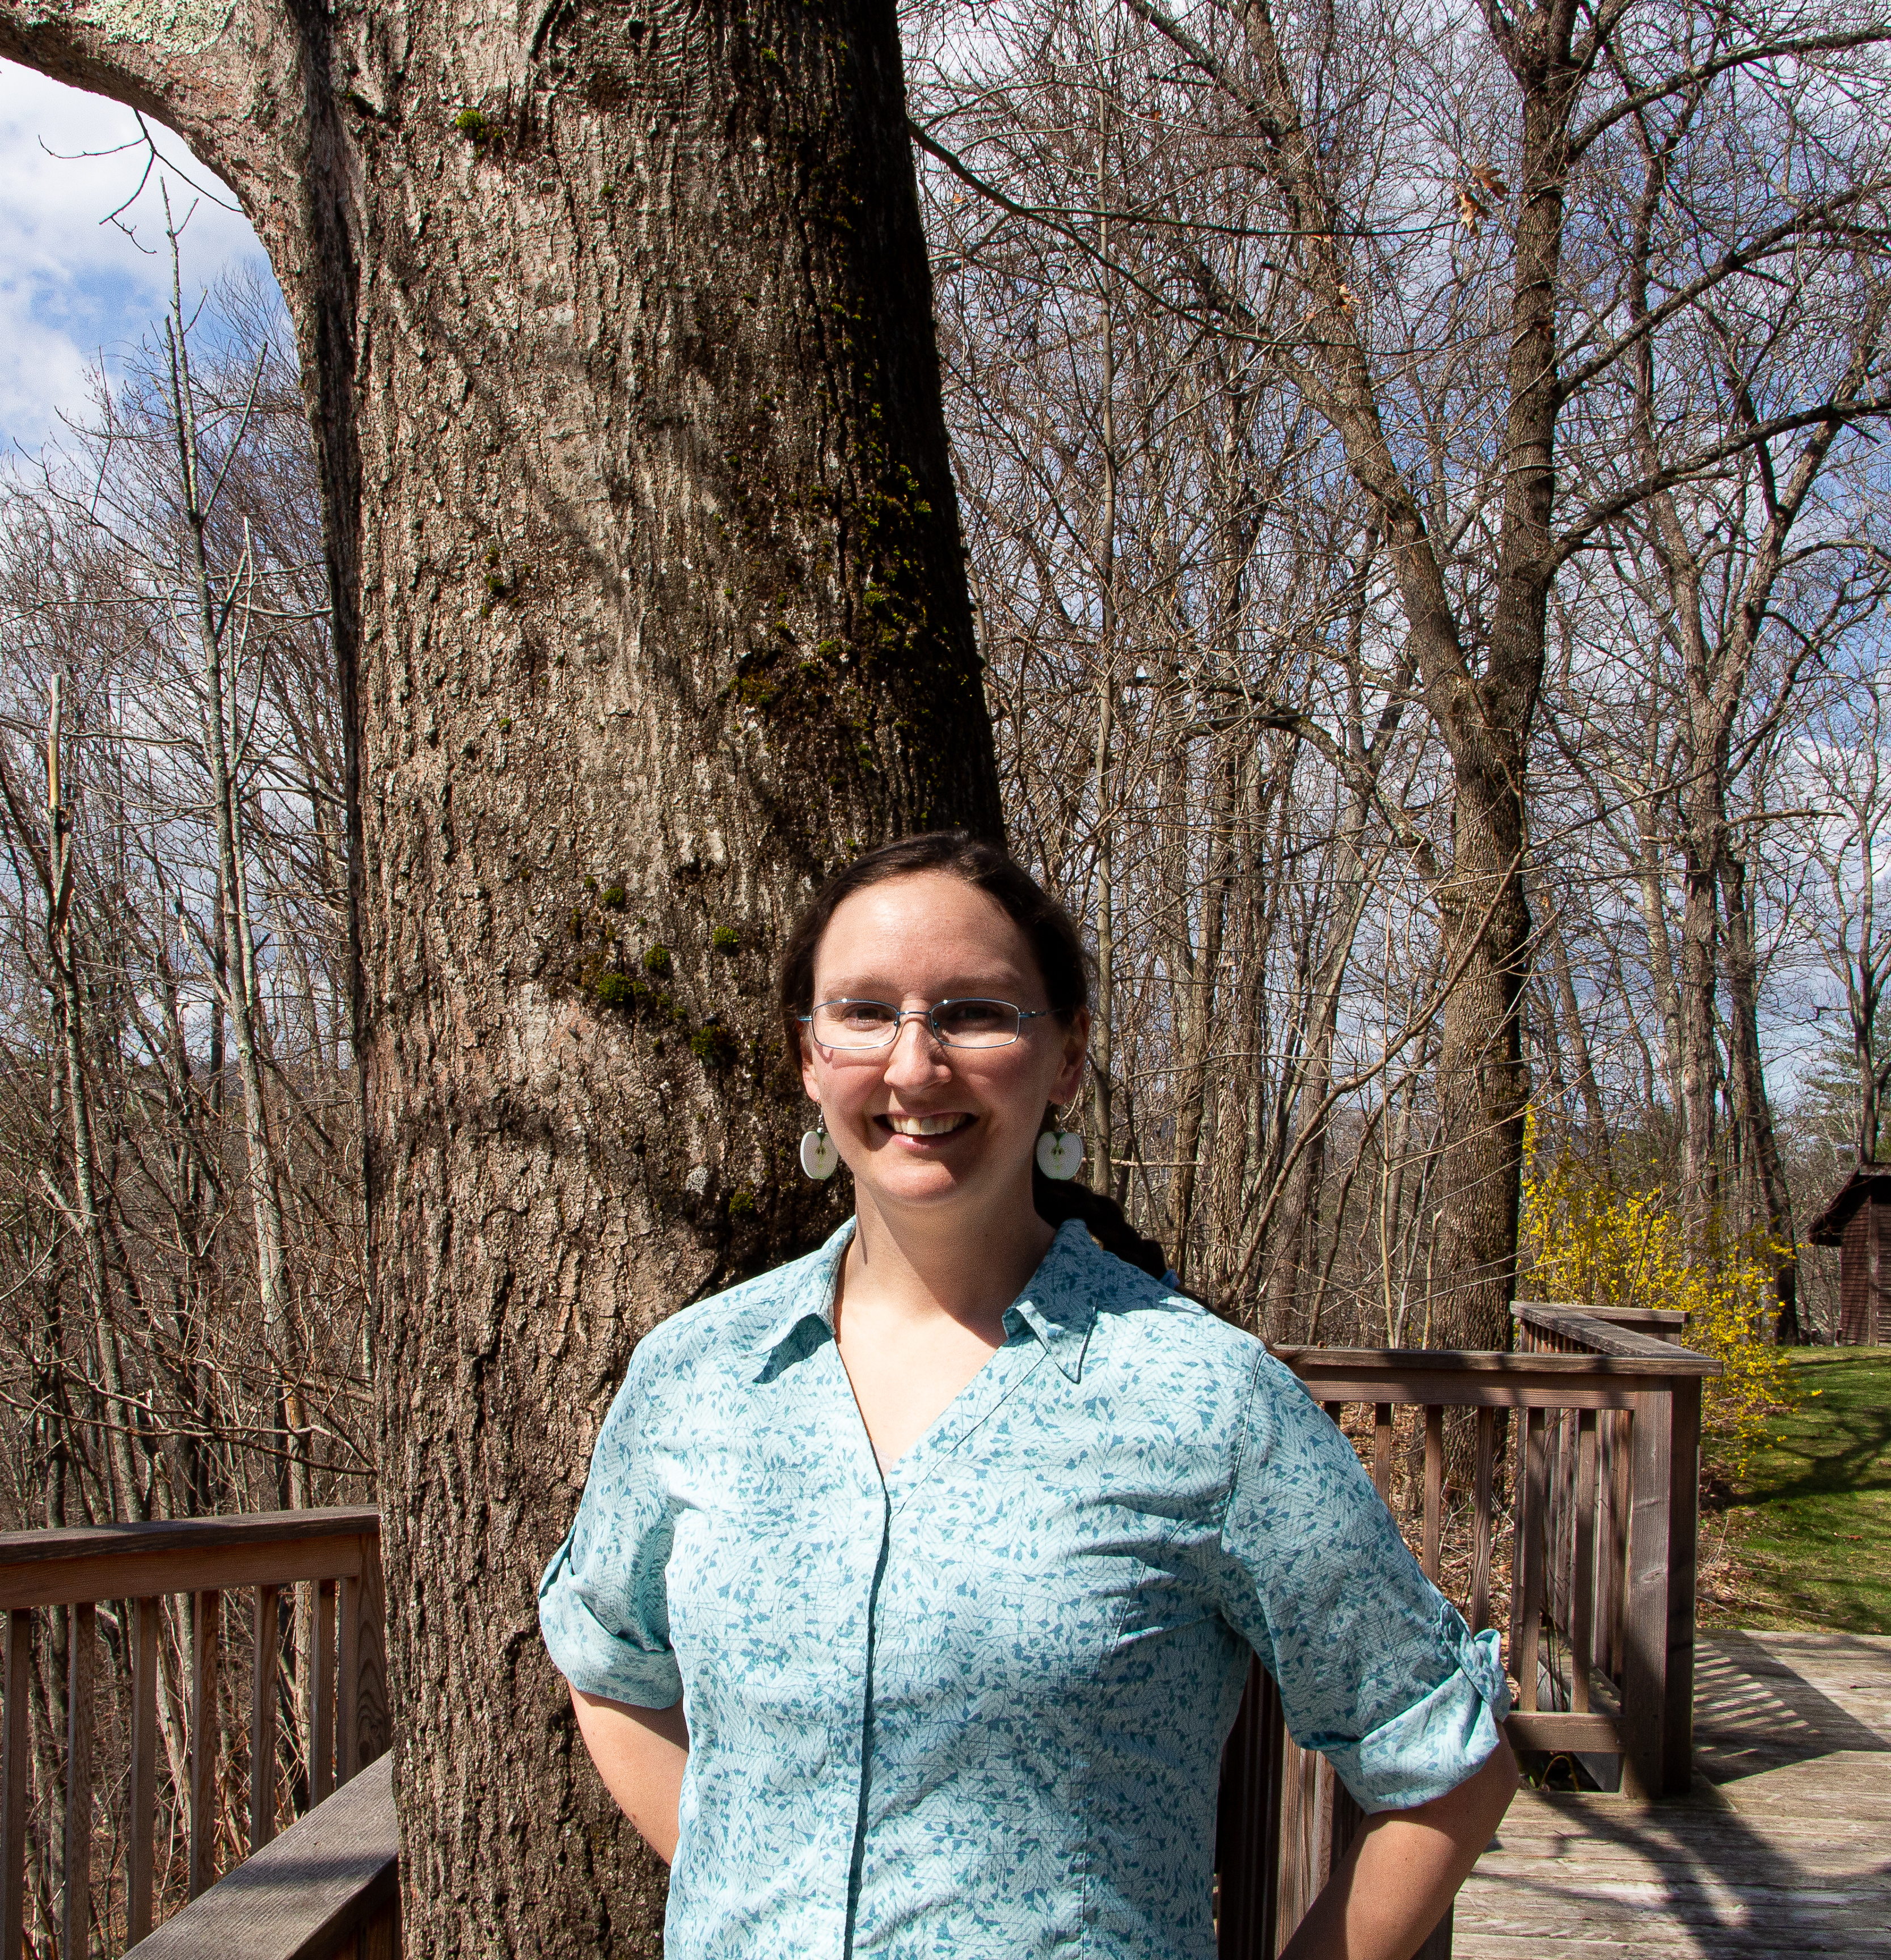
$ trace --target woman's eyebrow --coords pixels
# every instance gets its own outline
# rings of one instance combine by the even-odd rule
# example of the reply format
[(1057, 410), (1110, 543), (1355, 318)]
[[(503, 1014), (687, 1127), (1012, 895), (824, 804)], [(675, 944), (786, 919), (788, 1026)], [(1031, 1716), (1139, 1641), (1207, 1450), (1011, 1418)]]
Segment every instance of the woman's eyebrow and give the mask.
[[(1025, 988), (1023, 977), (1014, 973), (987, 974), (980, 976), (957, 976), (929, 997), (934, 1001), (951, 998), (1011, 998)], [(819, 996), (824, 999), (846, 998), (890, 1000), (912, 991), (883, 975), (871, 973), (832, 976)]]

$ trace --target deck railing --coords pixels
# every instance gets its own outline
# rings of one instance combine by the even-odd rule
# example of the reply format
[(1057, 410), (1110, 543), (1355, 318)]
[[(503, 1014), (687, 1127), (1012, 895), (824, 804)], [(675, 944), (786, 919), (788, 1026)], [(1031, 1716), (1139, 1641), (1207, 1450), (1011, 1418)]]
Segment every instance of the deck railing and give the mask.
[[(1603, 1314), (1565, 1305), (1519, 1303), (1517, 1352), (1279, 1350), (1314, 1396), (1359, 1439), (1380, 1491), (1406, 1512), (1421, 1564), (1481, 1630), (1508, 1594), (1507, 1662), (1518, 1690), (1509, 1734), (1519, 1750), (1620, 1758), (1625, 1789), (1645, 1796), (1686, 1791), (1691, 1769), (1695, 1526), (1701, 1383), (1718, 1365), (1673, 1344), (1680, 1317)], [(26, 1789), (26, 1655), (35, 1610), (63, 1607), (72, 1613), (68, 1713), (64, 1955), (88, 1953), (91, 1616), (99, 1601), (129, 1600), (134, 1619), (130, 1874), (126, 1918), (134, 1941), (150, 1928), (154, 1662), (159, 1596), (181, 1592), (191, 1601), (190, 1891), (212, 1877), (206, 1711), (215, 1704), (219, 1593), (244, 1586), (254, 1594), (250, 1857), (149, 1937), (142, 1960), (399, 1960), (392, 1792), (385, 1764), (323, 1803), (336, 1764), (345, 1781), (385, 1747), (377, 1519), (358, 1510), (0, 1537), (0, 1605), (6, 1607), (3, 1960), (21, 1955)], [(1224, 1960), (1273, 1960), (1361, 1822), (1323, 1758), (1300, 1751), (1286, 1732), (1278, 1694), (1257, 1667), (1223, 1760), (1218, 1839), (1220, 1950)], [(309, 1781), (315, 1806), (273, 1846), (277, 1597), (298, 1582), (317, 1589)], [(1449, 1915), (1422, 1949), (1423, 1960), (1449, 1960)]]
[[(1574, 1720), (1590, 1713), (1593, 1688), (1612, 1693), (1620, 1709), (1625, 1787), (1645, 1796), (1686, 1794), (1691, 1782), (1698, 1509), (1702, 1382), (1721, 1373), (1720, 1364), (1676, 1346), (1686, 1316), (1520, 1300), (1513, 1309), (1520, 1354), (1571, 1359), (1613, 1371), (1619, 1386), (1635, 1368), (1650, 1369), (1666, 1386), (1645, 1389), (1625, 1404), (1532, 1411), (1527, 1418), (1517, 1542), (1526, 1557), (1526, 1586), (1514, 1589), (1511, 1647), (1523, 1709), (1536, 1710), (1545, 1698)], [(1538, 1625), (1559, 1639), (1539, 1642)]]
[[(1519, 1751), (1620, 1758), (1623, 1789), (1642, 1796), (1686, 1793), (1691, 1778), (1695, 1566), (1701, 1385), (1720, 1365), (1656, 1335), (1679, 1335), (1681, 1316), (1597, 1313), (1574, 1306), (1517, 1303), (1518, 1351), (1277, 1349), (1318, 1402), (1367, 1446), (1374, 1483), (1391, 1501), (1402, 1410), (1418, 1459), (1409, 1508), (1421, 1564), (1461, 1608), (1474, 1632), (1490, 1624), (1498, 1567), (1509, 1570), (1507, 1665), (1517, 1690), (1508, 1733)], [(1223, 1960), (1269, 1960), (1285, 1945), (1362, 1819), (1323, 1758), (1300, 1751), (1286, 1732), (1274, 1685), (1256, 1669), (1224, 1761), (1220, 1828), (1220, 1946)], [(1447, 1518), (1469, 1530), (1469, 1557), (1454, 1583), (1443, 1563)], [(1443, 1960), (1450, 1952), (1449, 1916), (1422, 1951), (1424, 1960)], [(1507, 1519), (1498, 1503), (1504, 1468), (1513, 1493)]]
[[(123, 1909), (108, 1931), (134, 1946), (152, 1930), (160, 1711), (158, 1669), (166, 1596), (176, 1595), (188, 1656), (185, 1788), (177, 1795), (187, 1815), (187, 1893), (193, 1899), (215, 1882), (224, 1592), (247, 1592), (251, 1608), (248, 1850), (253, 1857), (275, 1836), (279, 1810), (277, 1729), (283, 1594), (305, 1586), (301, 1704), (306, 1718), (306, 1794), (311, 1809), (387, 1748), (378, 1514), (371, 1508), (323, 1510), (0, 1535), (0, 1610), (5, 1610), (4, 1710), (0, 1722), (0, 1960), (21, 1960), (25, 1931), (33, 1646), (37, 1614), (66, 1615), (64, 1692), (45, 1701), (65, 1709), (58, 1951), (79, 1960), (92, 1951), (95, 1716), (99, 1608), (115, 1605), (116, 1645), (126, 1659), (129, 1755)], [(50, 1816), (52, 1791), (41, 1790), (42, 1809)]]

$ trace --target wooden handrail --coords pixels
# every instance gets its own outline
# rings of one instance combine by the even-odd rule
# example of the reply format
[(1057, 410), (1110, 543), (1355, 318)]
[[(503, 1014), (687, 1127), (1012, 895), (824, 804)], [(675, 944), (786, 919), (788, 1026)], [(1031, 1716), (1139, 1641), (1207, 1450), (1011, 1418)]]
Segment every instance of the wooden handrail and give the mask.
[(1597, 1314), (1579, 1308), (1520, 1301), (1513, 1306), (1513, 1316), (1519, 1328), (1536, 1336), (1568, 1344), (1564, 1351), (1644, 1358), (1655, 1366), (1664, 1357), (1679, 1367), (1692, 1360), (1695, 1373), (1709, 1376), (1720, 1372), (1720, 1363), (1642, 1332), (1622, 1317)]
[(0, 1564), (19, 1564), (39, 1566), (103, 1550), (178, 1551), (208, 1544), (233, 1546), (253, 1541), (285, 1542), (379, 1533), (379, 1510), (371, 1505), (228, 1514), (139, 1522), (113, 1521), (84, 1526), (0, 1533)]
[(385, 1755), (130, 1950), (125, 1960), (398, 1960), (398, 1844), (390, 1755)]
[(379, 1514), (372, 1507), (330, 1509), (0, 1533), (0, 1610), (269, 1585), (361, 1577), (362, 1540), (379, 1541)]
[(1507, 1408), (1580, 1407), (1627, 1408), (1641, 1394), (1666, 1392), (1673, 1381), (1718, 1373), (1719, 1364), (1707, 1357), (1631, 1334), (1616, 1338), (1641, 1344), (1625, 1351), (1597, 1353), (1314, 1349), (1283, 1346), (1273, 1351), (1322, 1402), (1387, 1402), (1393, 1404)]
[(1676, 1309), (1604, 1307), (1573, 1302), (1518, 1299), (1512, 1303), (1512, 1319), (1521, 1319), (1521, 1309), (1542, 1309), (1580, 1313), (1584, 1316), (1655, 1334), (1660, 1338), (1679, 1339), (1690, 1317), (1686, 1312)]
[(113, 1941), (135, 1946), (151, 1931), (157, 1882), (154, 1866), (161, 1657), (165, 1599), (180, 1595), (189, 1653), (184, 1785), (173, 1799), (188, 1815), (188, 1893), (194, 1898), (216, 1881), (218, 1707), (227, 1592), (251, 1592), (250, 1851), (259, 1853), (276, 1829), (276, 1709), (281, 1688), (280, 1615), (285, 1589), (307, 1586), (299, 1654), (308, 1803), (313, 1808), (387, 1748), (384, 1619), (377, 1512), (369, 1507), (340, 1508), (0, 1534), (0, 1610), (5, 1613), (5, 1708), (0, 1717), (0, 1960), (19, 1960), (24, 1949), (31, 1653), (35, 1612), (64, 1609), (68, 1616), (62, 1952), (82, 1955), (92, 1944), (91, 1848), (96, 1613), (100, 1602), (120, 1601), (129, 1710), (129, 1812), (123, 1925), (107, 1929)]

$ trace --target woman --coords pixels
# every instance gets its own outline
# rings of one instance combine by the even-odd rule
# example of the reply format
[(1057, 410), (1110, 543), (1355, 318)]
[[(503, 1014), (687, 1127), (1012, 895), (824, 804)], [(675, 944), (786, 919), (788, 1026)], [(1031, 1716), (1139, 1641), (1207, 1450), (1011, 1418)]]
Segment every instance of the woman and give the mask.
[(1068, 1172), (1078, 1150), (1046, 1115), (1077, 1095), (1089, 1026), (1085, 958), (1070, 918), (1000, 851), (947, 832), (868, 853), (829, 883), (796, 928), (781, 978), (784, 1027), (819, 1114), (803, 1163), (820, 1175), (837, 1156), (854, 1176), (856, 1216), (815, 1254), (682, 1311), (643, 1339), (599, 1439), (578, 1519), (541, 1586), (541, 1624), (605, 1784), (673, 1871), (665, 1943), (669, 1960), (864, 1954), (1199, 1960), (1215, 1950), (1210, 1899), (1218, 1764), (1253, 1651), (1276, 1678), (1294, 1733), (1326, 1752), (1370, 1817), (1288, 1952), (1401, 1960), (1428, 1933), (1489, 1836), (1515, 1785), (1494, 1634), (1473, 1638), (1416, 1567), (1348, 1444), (1265, 1348), (1097, 1242), (1161, 1272), (1161, 1257), (1104, 1201), (1033, 1166)]

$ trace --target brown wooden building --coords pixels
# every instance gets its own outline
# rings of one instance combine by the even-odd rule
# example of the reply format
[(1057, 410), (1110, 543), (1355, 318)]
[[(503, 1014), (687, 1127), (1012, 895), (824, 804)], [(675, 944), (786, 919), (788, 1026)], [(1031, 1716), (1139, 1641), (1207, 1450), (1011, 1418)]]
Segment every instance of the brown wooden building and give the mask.
[(1860, 1164), (1808, 1228), (1812, 1242), (1840, 1247), (1841, 1282), (1840, 1342), (1873, 1345), (1891, 1344), (1891, 1165)]

